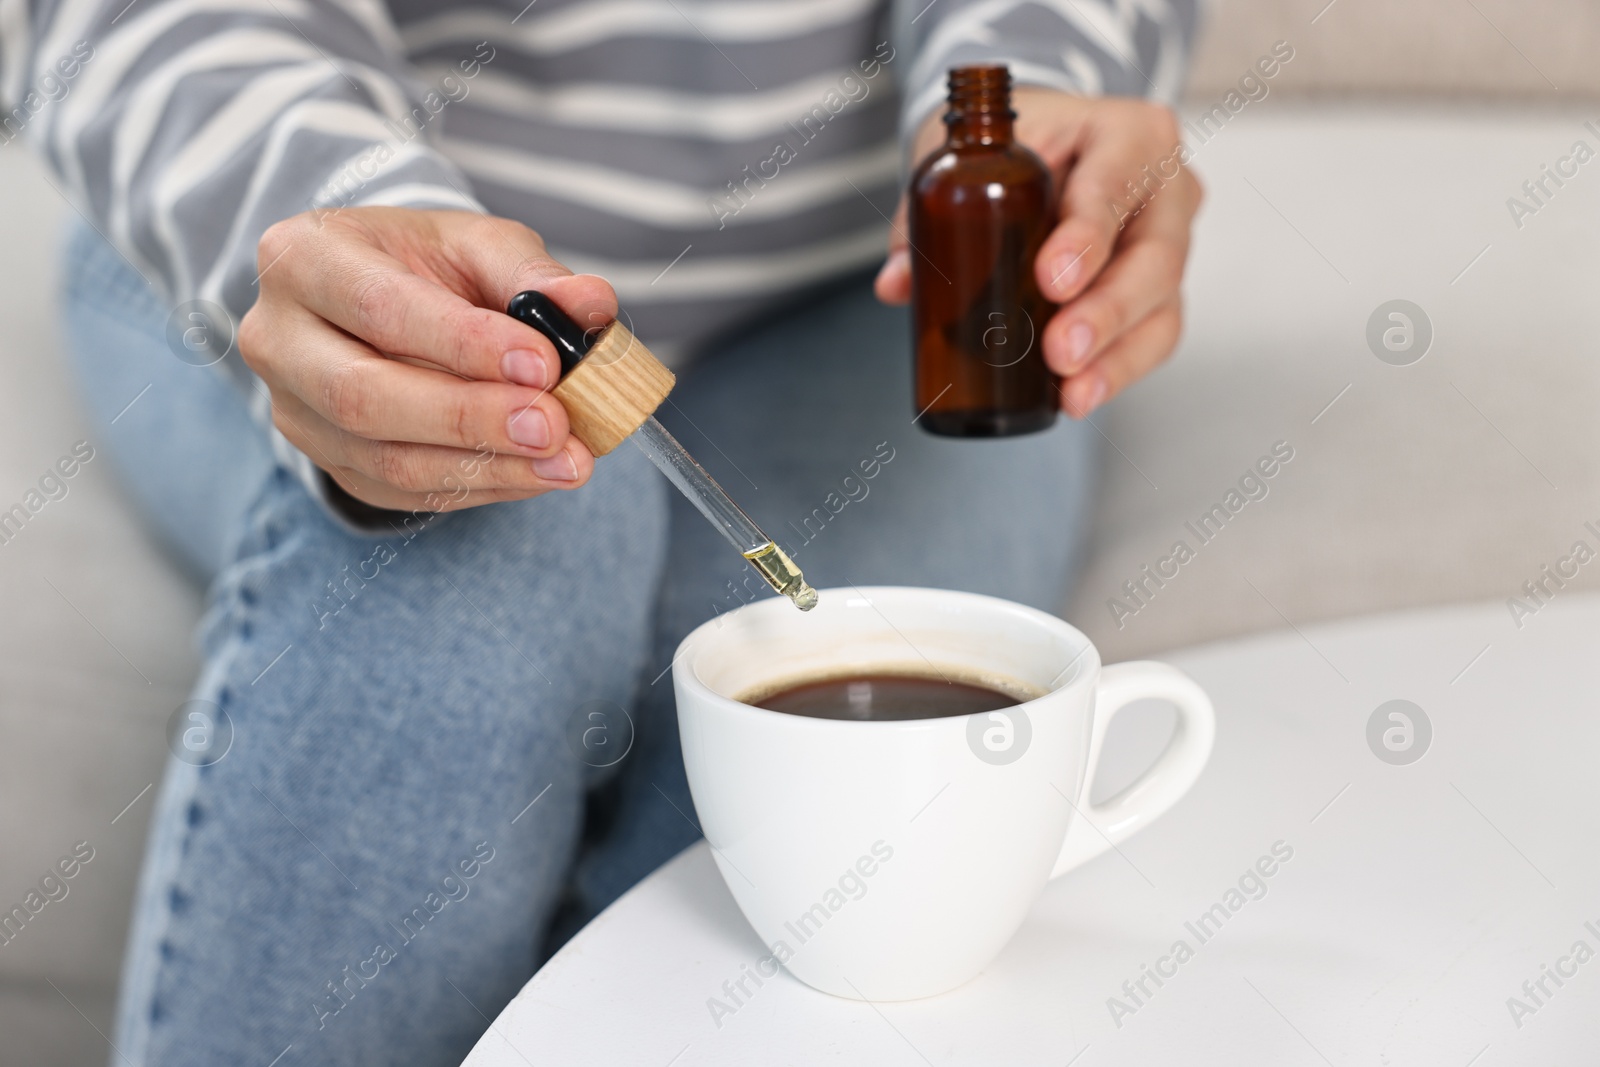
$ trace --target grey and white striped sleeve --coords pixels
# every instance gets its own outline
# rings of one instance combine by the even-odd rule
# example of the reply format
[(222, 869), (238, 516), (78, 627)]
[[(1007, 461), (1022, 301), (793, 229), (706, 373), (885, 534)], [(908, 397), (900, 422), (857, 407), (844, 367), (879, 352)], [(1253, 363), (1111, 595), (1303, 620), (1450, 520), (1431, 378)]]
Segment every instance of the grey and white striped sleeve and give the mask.
[[(258, 285), (256, 253), (259, 236), (274, 222), (302, 212), (371, 204), (480, 210), (459, 170), (434, 150), (424, 127), (440, 96), (409, 73), (396, 30), (380, 3), (364, 0), (0, 0), (0, 142), (24, 137), (43, 155), (67, 195), (170, 305), (201, 298), (222, 306), (236, 322), (255, 301)], [(325, 504), (327, 487), (308, 459), (272, 430), (275, 452)], [(264, 394), (251, 398), (256, 417), (271, 426)], [(235, 353), (224, 368), (248, 379)]]
[(902, 130), (909, 134), (944, 101), (947, 69), (962, 65), (1003, 61), (1010, 66), (1015, 83), (1053, 88), (1078, 94), (1136, 96), (1171, 104), (1180, 92), (1196, 27), (1198, 0), (931, 0), (894, 0), (893, 22), (896, 41), (914, 58), (905, 77)]
[(213, 300), (238, 318), (256, 299), (256, 240), (272, 222), (305, 211), (375, 203), (476, 209), (464, 178), (420, 136), (394, 149), (399, 131), (423, 109), (429, 90), (408, 73), (396, 33), (380, 4), (356, 0), (0, 0), (0, 137), (24, 136), (35, 144), (77, 205), (162, 294), (174, 303), (193, 298)]

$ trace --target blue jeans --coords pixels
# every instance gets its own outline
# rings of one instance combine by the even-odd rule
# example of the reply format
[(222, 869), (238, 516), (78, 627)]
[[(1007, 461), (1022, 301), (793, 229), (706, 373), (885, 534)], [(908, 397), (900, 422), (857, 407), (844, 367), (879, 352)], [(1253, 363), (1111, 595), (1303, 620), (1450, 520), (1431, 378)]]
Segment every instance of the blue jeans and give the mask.
[[(94, 233), (80, 229), (69, 242), (63, 304), (73, 361), (100, 438), (153, 529), (210, 591), (200, 635), (204, 664), (192, 697), (232, 731), (231, 748), (216, 762), (170, 761), (156, 804), (123, 972), (113, 1063), (169, 1067), (226, 1064), (456, 1065), (560, 938), (699, 836), (680, 760), (668, 664), (682, 635), (713, 614), (765, 593), (757, 578), (631, 446), (603, 458), (584, 489), (480, 508), (361, 537), (333, 522), (273, 458), (240, 393), (218, 373), (179, 361), (163, 340), (168, 310)], [(1081, 547), (1093, 470), (1090, 430), (1072, 422), (1032, 438), (960, 442), (929, 437), (912, 424), (906, 314), (877, 305), (861, 277), (730, 339), (686, 372), (661, 417), (819, 585), (906, 584), (980, 591), (1055, 611), (1062, 602)], [(596, 721), (627, 755), (601, 758), (582, 737)]]

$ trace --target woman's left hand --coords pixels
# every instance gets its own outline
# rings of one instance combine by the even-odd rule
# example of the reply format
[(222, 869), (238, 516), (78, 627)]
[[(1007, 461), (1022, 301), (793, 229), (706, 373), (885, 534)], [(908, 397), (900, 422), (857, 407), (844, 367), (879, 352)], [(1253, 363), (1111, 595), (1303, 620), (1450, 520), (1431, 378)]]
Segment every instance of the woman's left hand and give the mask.
[[(1064, 379), (1061, 408), (1073, 417), (1084, 417), (1172, 354), (1182, 330), (1180, 286), (1190, 241), (1191, 224), (1202, 199), (1201, 185), (1181, 162), (1178, 120), (1167, 107), (1129, 98), (1089, 98), (1043, 88), (1019, 87), (1012, 92), (1018, 140), (1040, 156), (1053, 173), (1059, 194), (1059, 223), (1043, 244), (1034, 267), (1044, 297), (1062, 305), (1043, 331), (1043, 352), (1048, 365)], [(876, 293), (885, 303), (904, 304), (911, 296), (911, 256), (907, 247), (906, 205), (903, 197), (890, 238), (888, 259), (876, 280)], [(920, 160), (945, 140), (940, 112), (925, 121), (914, 144), (913, 158)]]

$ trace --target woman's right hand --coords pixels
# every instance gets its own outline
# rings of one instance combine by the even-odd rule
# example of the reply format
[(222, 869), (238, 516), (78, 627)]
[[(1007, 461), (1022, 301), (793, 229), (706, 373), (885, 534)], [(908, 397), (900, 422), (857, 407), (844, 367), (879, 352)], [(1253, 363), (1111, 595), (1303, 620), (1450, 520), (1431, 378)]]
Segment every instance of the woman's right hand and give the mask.
[(567, 414), (549, 390), (559, 382), (560, 366), (552, 344), (535, 330), (502, 313), (513, 295), (528, 288), (544, 291), (579, 323), (601, 326), (617, 314), (615, 293), (603, 279), (573, 273), (551, 258), (537, 234), (517, 222), (463, 212), (366, 207), (295, 216), (271, 227), (259, 241), (259, 298), (240, 324), (238, 342), (243, 359), (270, 389), (275, 426), (352, 497), (376, 507), (410, 511), (445, 511), (581, 486), (592, 473), (594, 457), (569, 431)]

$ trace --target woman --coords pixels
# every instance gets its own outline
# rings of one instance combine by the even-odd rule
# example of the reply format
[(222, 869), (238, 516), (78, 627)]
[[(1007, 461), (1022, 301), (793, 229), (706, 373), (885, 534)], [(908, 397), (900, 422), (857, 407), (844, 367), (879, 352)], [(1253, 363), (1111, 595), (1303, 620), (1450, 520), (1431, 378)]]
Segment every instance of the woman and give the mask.
[[(548, 341), (499, 312), (518, 290), (541, 288), (579, 321), (601, 324), (619, 313), (681, 376), (662, 417), (819, 584), (895, 583), (970, 589), (1054, 609), (1072, 573), (1088, 507), (1094, 433), (1079, 420), (1169, 355), (1179, 332), (1178, 285), (1200, 191), (1186, 170), (1151, 187), (1148, 169), (1174, 157), (1178, 130), (1160, 101), (1174, 94), (1195, 15), (1188, 0), (937, 0), (893, 9), (881, 0), (507, 0), (464, 9), (426, 0), (113, 0), (0, 0), (0, 85), (7, 133), (35, 144), (86, 221), (72, 237), (63, 301), (74, 360), (101, 437), (152, 524), (211, 589), (193, 703), (199, 747), (177, 745), (158, 800), (123, 974), (116, 1062), (456, 1064), (554, 943), (695, 837), (666, 675), (677, 640), (701, 620), (750, 598), (742, 564), (630, 448), (595, 463), (549, 392), (558, 368)], [(1042, 287), (1062, 307), (1041, 335), (1070, 419), (1046, 434), (986, 443), (933, 439), (914, 426), (906, 375), (910, 257), (894, 215), (905, 163), (937, 143), (945, 69), (982, 60), (1011, 65), (1020, 134), (1055, 170), (1062, 217), (1035, 264)]]

